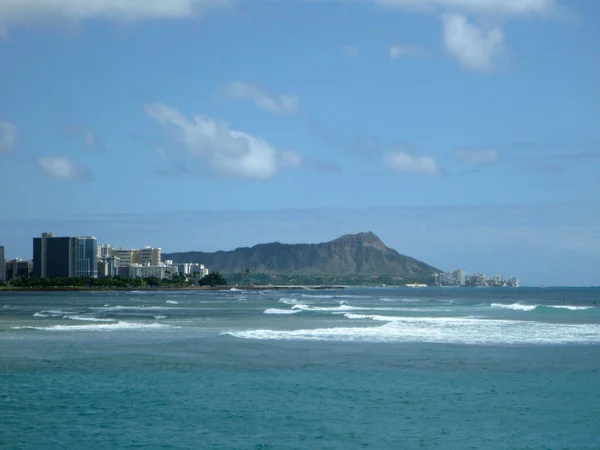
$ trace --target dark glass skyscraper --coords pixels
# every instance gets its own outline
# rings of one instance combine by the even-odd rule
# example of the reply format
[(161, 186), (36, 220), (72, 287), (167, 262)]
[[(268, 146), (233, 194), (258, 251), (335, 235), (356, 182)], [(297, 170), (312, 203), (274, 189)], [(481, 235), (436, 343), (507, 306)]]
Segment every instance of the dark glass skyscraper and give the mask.
[(63, 277), (74, 277), (78, 276), (89, 277), (97, 277), (97, 254), (96, 256), (97, 242), (95, 237), (55, 237), (53, 233), (44, 233), (41, 238), (33, 238), (33, 277), (38, 278)]

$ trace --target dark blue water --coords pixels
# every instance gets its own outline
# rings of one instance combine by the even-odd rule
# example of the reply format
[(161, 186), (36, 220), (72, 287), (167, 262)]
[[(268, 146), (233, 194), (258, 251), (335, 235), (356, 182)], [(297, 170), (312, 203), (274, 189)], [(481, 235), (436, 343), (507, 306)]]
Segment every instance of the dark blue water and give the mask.
[(0, 293), (0, 448), (221, 448), (226, 449), (291, 448), (491, 448), (600, 448), (600, 314), (593, 302), (600, 302), (600, 290), (594, 289), (356, 289), (340, 291), (58, 293), (48, 294)]

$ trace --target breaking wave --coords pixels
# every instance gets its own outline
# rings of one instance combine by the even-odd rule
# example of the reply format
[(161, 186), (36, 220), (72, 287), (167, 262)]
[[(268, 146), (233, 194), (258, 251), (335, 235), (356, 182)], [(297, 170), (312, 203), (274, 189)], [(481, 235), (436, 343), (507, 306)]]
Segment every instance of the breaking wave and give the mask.
[(112, 331), (135, 330), (151, 330), (163, 328), (174, 328), (170, 326), (162, 324), (154, 323), (117, 322), (115, 323), (92, 324), (76, 325), (56, 325), (44, 327), (11, 327), (14, 329), (33, 329), (41, 331)]
[(302, 312), (298, 309), (287, 309), (273, 308), (269, 308), (264, 311), (264, 314), (283, 315), (288, 315), (297, 313)]
[(345, 314), (350, 321), (385, 322), (375, 326), (348, 326), (332, 328), (290, 330), (273, 330), (267, 329), (224, 332), (236, 338), (262, 340), (338, 341), (388, 343), (436, 343), (474, 345), (532, 345), (555, 344), (600, 344), (600, 324), (553, 324), (529, 321), (502, 320), (467, 318), (400, 317), (356, 314)]
[(492, 308), (507, 309), (521, 311), (531, 311), (538, 310), (536, 311), (553, 310), (558, 310), (581, 311), (595, 308), (592, 306), (585, 306), (563, 305), (528, 305), (517, 303), (511, 304), (507, 304), (493, 303), (490, 305)]

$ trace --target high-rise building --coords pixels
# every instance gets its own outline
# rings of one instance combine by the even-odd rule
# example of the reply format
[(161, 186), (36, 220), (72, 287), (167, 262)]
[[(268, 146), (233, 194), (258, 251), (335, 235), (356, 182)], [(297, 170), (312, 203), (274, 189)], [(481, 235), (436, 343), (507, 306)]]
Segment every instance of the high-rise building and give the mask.
[(96, 238), (92, 237), (57, 237), (52, 233), (43, 233), (41, 238), (33, 238), (33, 277), (38, 278), (63, 277), (74, 277), (78, 276), (89, 277), (97, 277), (97, 247)]
[(161, 248), (153, 248), (148, 246), (141, 249), (126, 249), (120, 248), (118, 249), (110, 248), (108, 252), (109, 256), (114, 256), (120, 259), (120, 266), (128, 266), (132, 264), (136, 264), (157, 266), (161, 264)]
[(97, 270), (97, 241), (95, 237), (76, 237), (75, 239), (75, 275), (78, 277), (86, 277), (97, 278), (98, 273)]
[(0, 246), (0, 282), (5, 282), (5, 250), (3, 246)]
[(97, 248), (97, 258), (105, 258), (111, 255), (111, 251), (112, 249), (110, 245), (108, 244), (104, 244), (102, 245), (98, 245)]
[(38, 278), (63, 277), (71, 277), (75, 276), (75, 247), (73, 238), (69, 237), (57, 237), (52, 233), (43, 233), (41, 237), (33, 239), (33, 277)]
[(456, 269), (454, 272), (454, 276), (456, 284), (459, 286), (464, 286), (466, 283), (466, 271), (463, 269)]
[(136, 262), (143, 265), (147, 265), (156, 266), (160, 265), (161, 261), (161, 248), (154, 248), (147, 246), (143, 248), (135, 251), (139, 255)]
[(121, 266), (127, 266), (133, 263), (133, 255), (134, 251), (130, 249), (116, 249), (112, 248), (109, 255), (119, 258)]

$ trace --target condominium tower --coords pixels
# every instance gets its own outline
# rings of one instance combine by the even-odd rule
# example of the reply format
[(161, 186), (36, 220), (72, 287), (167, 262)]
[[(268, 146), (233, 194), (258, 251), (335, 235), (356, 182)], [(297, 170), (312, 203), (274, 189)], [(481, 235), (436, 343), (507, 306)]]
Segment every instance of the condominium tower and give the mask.
[(33, 277), (38, 278), (61, 277), (97, 277), (97, 248), (96, 238), (92, 237), (57, 237), (52, 233), (43, 233), (41, 238), (33, 238)]

